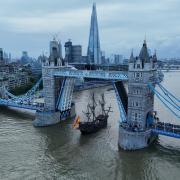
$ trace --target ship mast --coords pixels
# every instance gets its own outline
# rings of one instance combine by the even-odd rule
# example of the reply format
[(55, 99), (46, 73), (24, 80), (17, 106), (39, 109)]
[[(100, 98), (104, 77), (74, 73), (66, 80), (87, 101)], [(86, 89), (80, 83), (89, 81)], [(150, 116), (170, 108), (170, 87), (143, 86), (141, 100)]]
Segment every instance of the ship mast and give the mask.
[(86, 112), (82, 111), (86, 116), (88, 120), (89, 123), (91, 116), (90, 109), (90, 105), (88, 103), (87, 107), (87, 111)]
[(105, 109), (105, 103), (106, 105), (104, 94), (105, 93), (101, 94), (101, 100), (99, 100), (99, 104), (101, 105), (102, 115), (108, 116), (109, 112), (114, 112), (110, 109), (113, 107), (109, 106), (108, 109)]
[(101, 94), (101, 100), (99, 100), (99, 104), (101, 105), (102, 114), (105, 115), (105, 103), (106, 105), (105, 101), (104, 94), (105, 93)]
[(111, 105), (107, 108), (109, 109), (104, 110), (105, 112), (105, 116), (108, 116), (109, 112), (114, 112), (110, 109), (112, 108)]
[(93, 120), (93, 122), (96, 118), (95, 111), (97, 104), (95, 100), (95, 96), (93, 91), (92, 98), (92, 105), (89, 104), (89, 107), (92, 113), (93, 117), (92, 116)]

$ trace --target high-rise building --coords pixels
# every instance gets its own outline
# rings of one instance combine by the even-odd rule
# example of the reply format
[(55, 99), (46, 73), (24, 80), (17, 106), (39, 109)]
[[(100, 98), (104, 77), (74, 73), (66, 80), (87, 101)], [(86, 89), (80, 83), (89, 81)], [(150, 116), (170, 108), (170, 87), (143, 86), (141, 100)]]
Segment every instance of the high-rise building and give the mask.
[(21, 62), (23, 64), (29, 63), (30, 59), (28, 55), (28, 52), (26, 51), (22, 51)]
[(103, 51), (101, 51), (101, 64), (108, 64), (106, 63), (105, 52)]
[(4, 64), (3, 49), (1, 47), (0, 49), (0, 65), (3, 64)]
[(75, 62), (80, 63), (81, 62), (82, 54), (82, 47), (79, 45), (76, 45), (72, 46), (72, 56), (73, 62)]
[(61, 66), (62, 64), (62, 47), (60, 42), (58, 42), (55, 38), (51, 41), (50, 42), (50, 54), (49, 61), (49, 65), (54, 66)]
[(65, 43), (65, 62), (68, 63), (81, 63), (82, 57), (82, 47), (79, 45), (72, 45), (72, 43), (69, 39), (69, 41)]
[(88, 59), (88, 63), (93, 64), (101, 64), (101, 55), (100, 44), (98, 28), (97, 14), (96, 9), (96, 5), (94, 2), (93, 6), (91, 18), (90, 30), (89, 39), (87, 54)]
[(117, 64), (115, 65), (119, 64), (123, 64), (123, 56), (119, 54), (115, 54), (114, 57), (114, 64)]
[(67, 63), (67, 64), (72, 61), (72, 43), (69, 39), (69, 41), (65, 43), (64, 48), (65, 46), (65, 63)]

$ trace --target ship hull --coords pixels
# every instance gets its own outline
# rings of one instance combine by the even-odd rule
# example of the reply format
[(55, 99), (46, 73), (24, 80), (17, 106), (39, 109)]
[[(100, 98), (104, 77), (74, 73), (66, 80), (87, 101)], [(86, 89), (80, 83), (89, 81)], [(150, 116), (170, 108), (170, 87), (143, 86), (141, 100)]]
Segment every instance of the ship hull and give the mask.
[(107, 122), (108, 116), (100, 115), (96, 118), (96, 120), (92, 122), (80, 122), (79, 125), (79, 130), (80, 130), (82, 134), (89, 134), (94, 133), (98, 131), (103, 128), (106, 128), (107, 126)]

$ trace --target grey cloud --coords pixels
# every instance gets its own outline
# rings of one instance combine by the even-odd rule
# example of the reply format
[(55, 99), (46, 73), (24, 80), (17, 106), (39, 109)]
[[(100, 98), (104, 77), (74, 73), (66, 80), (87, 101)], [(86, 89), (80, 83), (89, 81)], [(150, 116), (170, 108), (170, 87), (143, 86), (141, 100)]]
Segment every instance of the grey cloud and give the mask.
[[(23, 0), (7, 0), (1, 2), (0, 11), (0, 46), (8, 50), (13, 52), (14, 55), (19, 55), (21, 50), (27, 49), (30, 54), (37, 56), (43, 51), (48, 51), (48, 43), (54, 34), (59, 32), (60, 37), (63, 43), (70, 37), (75, 44), (83, 44), (83, 52), (86, 53), (89, 29), (92, 0), (33, 0), (29, 1)], [(149, 1), (139, 0), (97, 0), (97, 6), (101, 46), (108, 54), (113, 53), (122, 53), (128, 57), (131, 49), (134, 48), (137, 54), (142, 44), (143, 39), (146, 33), (149, 46), (152, 50), (157, 48), (159, 57), (165, 57), (180, 56), (179, 43), (180, 28), (179, 24), (180, 14), (179, 12), (180, 4), (179, 0), (153, 0)]]

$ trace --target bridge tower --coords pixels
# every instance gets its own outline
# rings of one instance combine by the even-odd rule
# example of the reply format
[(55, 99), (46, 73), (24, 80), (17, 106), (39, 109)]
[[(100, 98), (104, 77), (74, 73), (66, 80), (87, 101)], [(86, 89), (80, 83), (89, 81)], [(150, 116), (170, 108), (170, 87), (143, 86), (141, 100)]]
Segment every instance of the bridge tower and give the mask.
[(44, 98), (44, 111), (42, 112), (37, 111), (36, 114), (36, 118), (33, 123), (34, 126), (45, 126), (52, 125), (57, 123), (64, 118), (65, 120), (69, 115), (73, 114), (71, 112), (71, 106), (72, 96), (74, 85), (74, 78), (70, 78), (58, 77), (54, 75), (56, 71), (61, 71), (61, 69), (65, 67), (62, 66), (62, 51), (60, 42), (59, 42), (54, 38), (50, 43), (50, 56), (43, 62), (42, 69), (43, 88)]
[(156, 137), (151, 134), (150, 126), (153, 124), (153, 118), (154, 95), (150, 90), (147, 85), (148, 82), (155, 84), (154, 80), (156, 76), (157, 68), (157, 62), (156, 53), (152, 56), (150, 56), (148, 50), (147, 45), (145, 40), (143, 46), (138, 57), (134, 57), (132, 51), (129, 61), (128, 80), (129, 78), (128, 85), (128, 105), (127, 122), (120, 125), (119, 132), (119, 146), (124, 149), (130, 150), (139, 149), (143, 148), (149, 145)]

